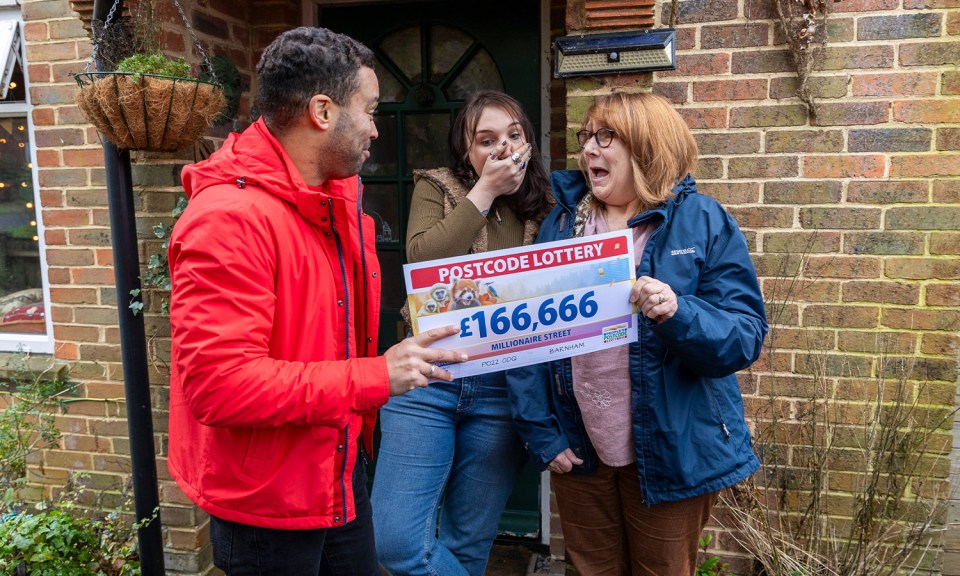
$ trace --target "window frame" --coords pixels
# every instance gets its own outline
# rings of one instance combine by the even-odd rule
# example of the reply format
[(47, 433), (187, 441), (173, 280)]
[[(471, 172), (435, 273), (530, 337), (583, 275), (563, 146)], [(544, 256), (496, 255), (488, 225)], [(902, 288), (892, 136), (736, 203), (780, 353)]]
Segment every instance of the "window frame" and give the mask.
[(13, 34), (16, 38), (14, 44), (23, 74), (25, 97), (23, 102), (0, 102), (0, 118), (25, 117), (29, 141), (29, 161), (31, 165), (31, 175), (33, 182), (34, 210), (37, 226), (39, 261), (44, 307), (45, 334), (25, 334), (0, 331), (0, 352), (9, 352), (20, 351), (32, 353), (53, 354), (54, 348), (53, 327), (51, 317), (50, 289), (46, 256), (45, 231), (40, 200), (39, 175), (36, 148), (35, 129), (32, 114), (34, 108), (31, 102), (25, 41), (23, 31), (24, 24), (18, 5), (8, 9), (0, 2), (0, 22), (14, 22), (20, 32)]

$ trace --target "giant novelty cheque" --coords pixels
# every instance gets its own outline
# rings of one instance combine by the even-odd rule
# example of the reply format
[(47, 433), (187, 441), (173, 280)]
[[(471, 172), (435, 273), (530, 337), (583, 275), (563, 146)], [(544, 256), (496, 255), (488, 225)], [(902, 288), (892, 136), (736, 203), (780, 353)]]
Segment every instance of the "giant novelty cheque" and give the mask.
[(455, 350), (469, 354), (468, 362), (442, 366), (456, 377), (469, 376), (569, 357), (637, 341), (637, 313), (628, 298), (635, 279), (634, 248), (631, 229), (606, 234), (405, 265), (404, 270), (413, 334), (448, 325), (459, 325), (460, 333), (435, 342), (434, 348)]

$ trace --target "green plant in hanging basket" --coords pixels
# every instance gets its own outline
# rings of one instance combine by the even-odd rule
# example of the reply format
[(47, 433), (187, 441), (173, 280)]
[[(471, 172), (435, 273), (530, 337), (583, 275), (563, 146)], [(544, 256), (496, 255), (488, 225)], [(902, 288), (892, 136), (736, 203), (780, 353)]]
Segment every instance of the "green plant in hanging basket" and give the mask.
[(171, 59), (160, 53), (151, 54), (135, 54), (119, 62), (117, 66), (117, 72), (132, 73), (137, 82), (141, 74), (148, 74), (184, 78), (190, 77), (190, 65), (182, 58)]
[[(220, 84), (197, 79), (192, 76), (190, 66), (183, 58), (171, 59), (160, 53), (158, 43), (136, 44), (135, 53), (117, 62), (115, 71), (85, 72), (75, 76), (79, 89), (76, 100), (81, 112), (100, 131), (101, 135), (119, 148), (134, 150), (173, 151), (194, 143), (227, 105)], [(153, 32), (126, 30), (127, 23), (123, 17), (112, 21), (109, 15), (99, 37), (94, 44), (94, 60), (100, 48), (117, 48), (120, 53), (127, 43), (135, 42), (129, 38), (156, 36)], [(192, 36), (207, 69), (210, 64), (179, 3), (173, 0)], [(145, 17), (135, 19), (134, 24), (152, 20), (153, 10), (149, 1), (140, 7)], [(117, 7), (116, 1), (111, 15)]]

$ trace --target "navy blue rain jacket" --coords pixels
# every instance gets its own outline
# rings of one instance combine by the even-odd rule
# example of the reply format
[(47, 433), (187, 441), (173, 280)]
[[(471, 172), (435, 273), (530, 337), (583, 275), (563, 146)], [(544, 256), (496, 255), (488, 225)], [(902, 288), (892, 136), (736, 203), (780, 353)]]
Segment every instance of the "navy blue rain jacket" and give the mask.
[[(714, 199), (698, 194), (693, 178), (688, 176), (675, 187), (672, 199), (631, 219), (629, 227), (651, 222), (655, 227), (638, 259), (637, 276), (650, 276), (668, 284), (678, 296), (678, 309), (672, 318), (658, 325), (641, 317), (638, 341), (629, 344), (633, 436), (637, 468), (647, 505), (689, 498), (726, 488), (750, 476), (759, 466), (744, 417), (743, 401), (735, 373), (751, 365), (759, 355), (767, 329), (763, 301), (745, 239), (732, 217)], [(574, 392), (569, 358), (507, 371), (515, 424), (532, 458), (544, 470), (560, 452), (569, 447), (585, 464), (574, 468), (574, 473), (591, 473), (599, 460), (584, 427)], [(582, 172), (555, 171), (550, 178), (558, 202), (541, 226), (537, 243), (572, 238), (576, 205), (589, 190)]]

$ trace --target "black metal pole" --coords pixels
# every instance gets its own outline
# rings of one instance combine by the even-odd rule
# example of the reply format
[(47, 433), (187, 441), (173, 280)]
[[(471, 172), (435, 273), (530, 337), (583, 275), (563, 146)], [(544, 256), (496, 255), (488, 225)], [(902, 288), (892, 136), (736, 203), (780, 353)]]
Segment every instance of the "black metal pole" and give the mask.
[[(129, 151), (117, 149), (112, 143), (103, 140), (103, 147), (117, 297), (125, 396), (130, 446), (135, 513), (137, 520), (152, 519), (137, 529), (142, 576), (164, 576), (164, 563), (156, 463), (144, 321), (142, 314), (134, 314), (128, 305), (131, 291), (140, 288), (140, 268)], [(93, 20), (104, 22), (113, 4), (117, 3), (115, 18), (119, 18), (123, 8), (123, 0), (94, 0)], [(97, 70), (101, 71), (101, 62), (97, 61)]]

